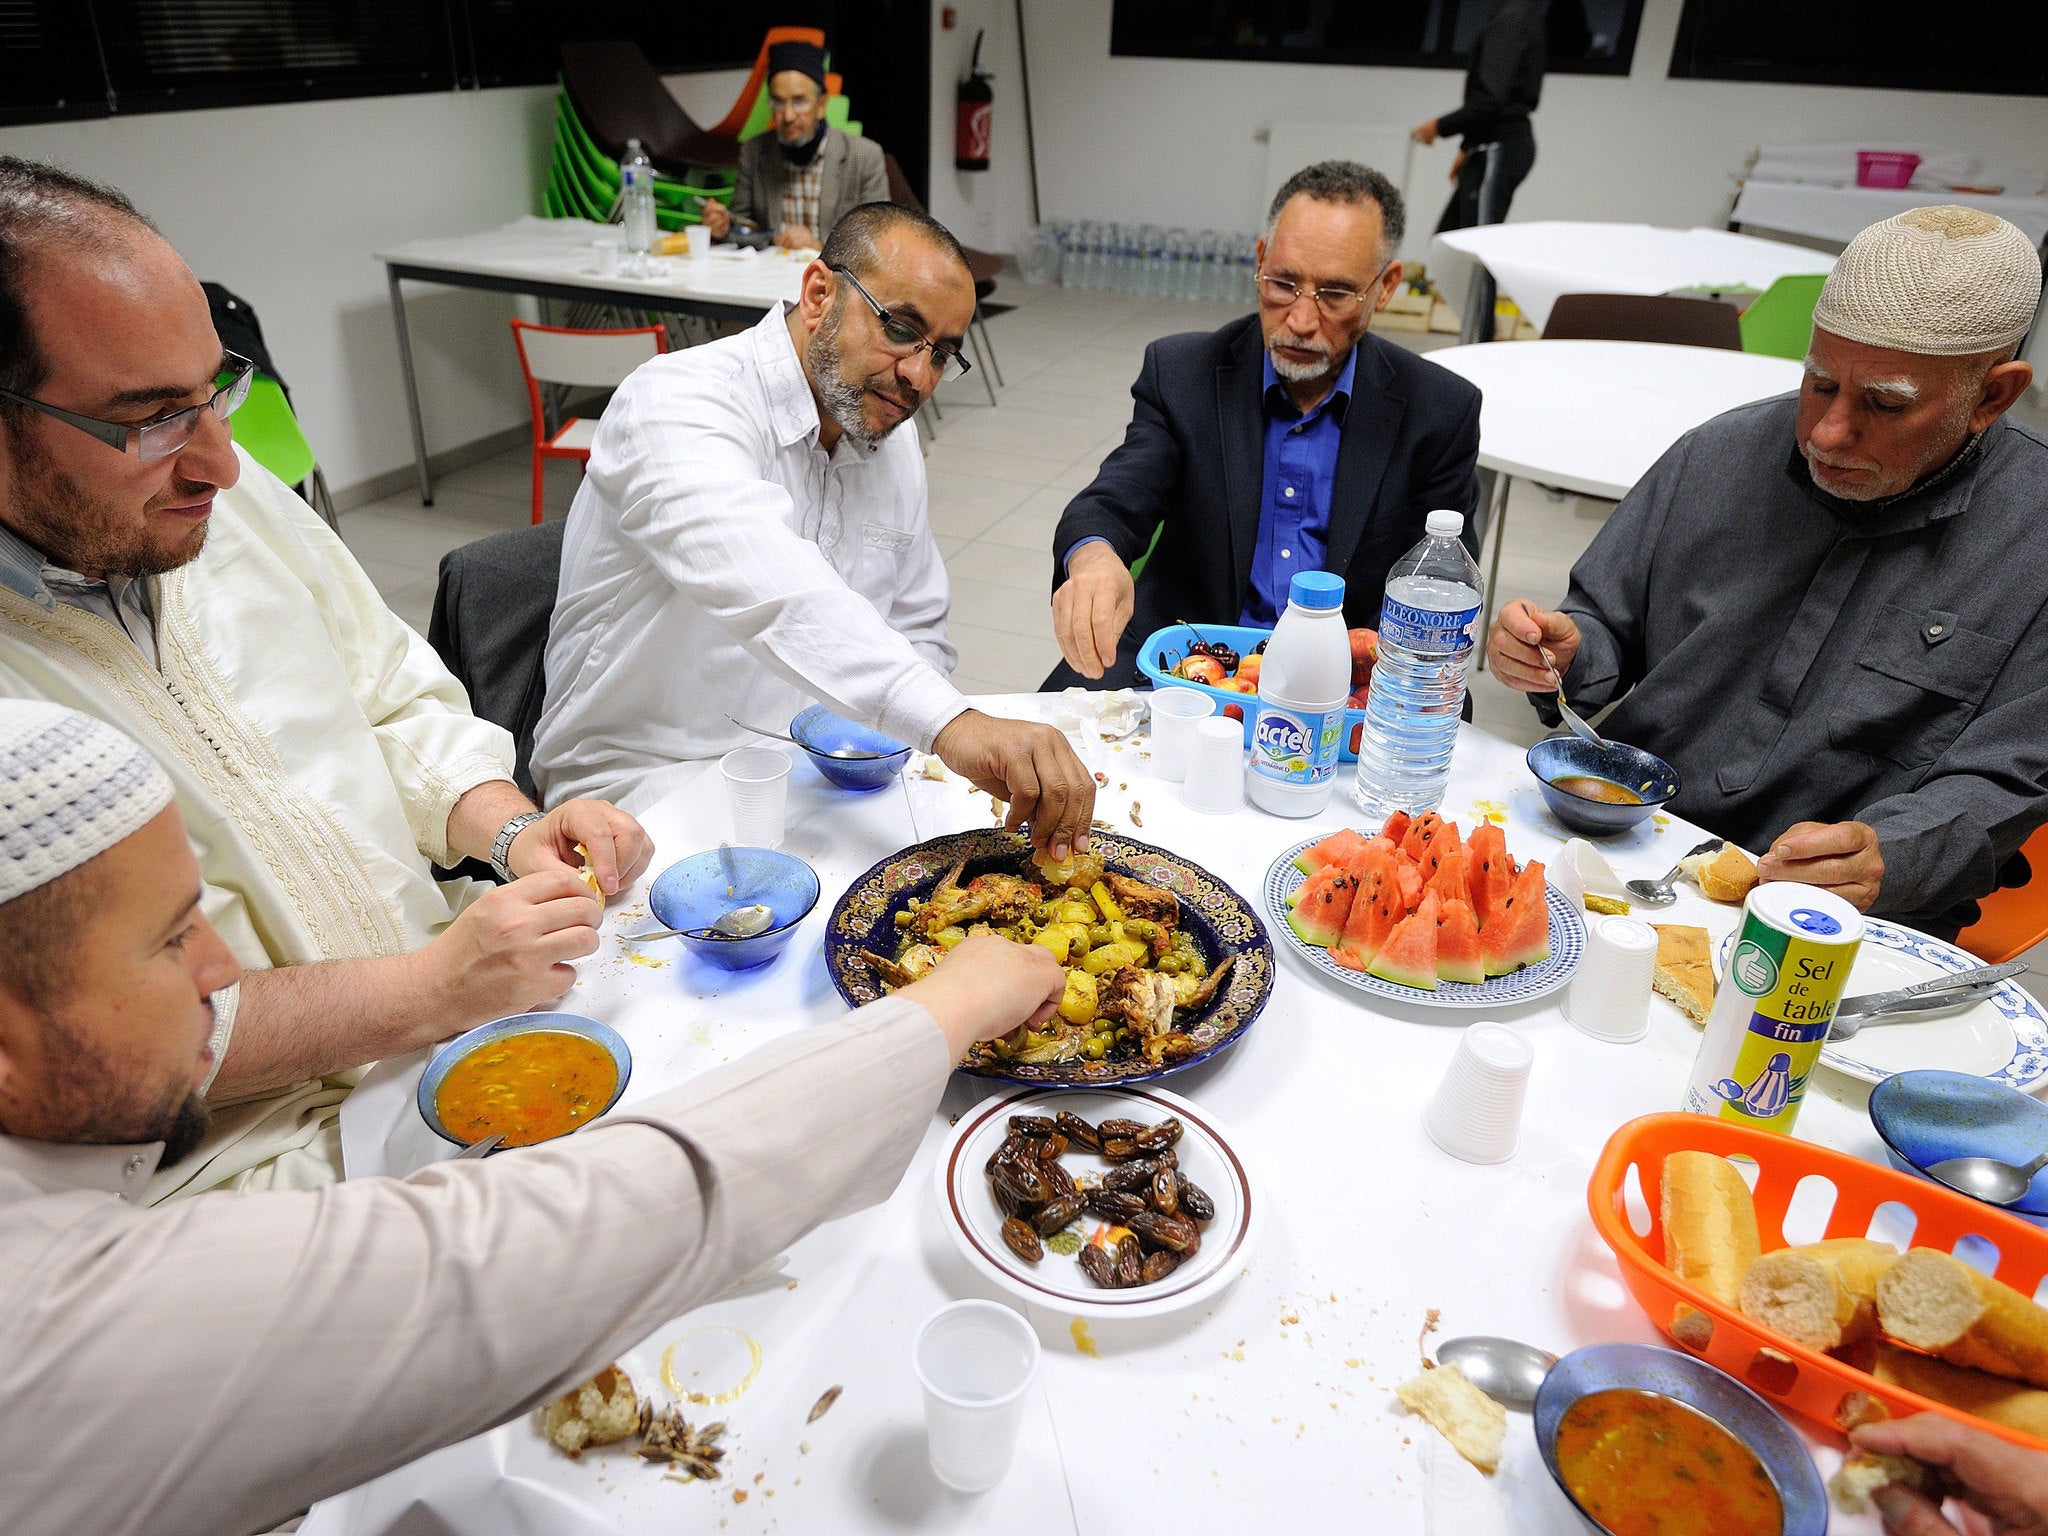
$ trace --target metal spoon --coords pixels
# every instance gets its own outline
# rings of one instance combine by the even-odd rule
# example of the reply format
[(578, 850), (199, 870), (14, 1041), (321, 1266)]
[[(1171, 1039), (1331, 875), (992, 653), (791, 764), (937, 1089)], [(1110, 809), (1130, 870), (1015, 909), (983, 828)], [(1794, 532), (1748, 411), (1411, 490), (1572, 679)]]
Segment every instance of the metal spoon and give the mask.
[(1594, 729), (1568, 705), (1561, 677), (1548, 650), (1538, 647), (1555, 687), (1557, 706), (1564, 722), (1574, 735), (1596, 746), (1605, 748), (1608, 744)]
[[(1671, 905), (1677, 900), (1674, 883), (1683, 869), (1683, 861), (1673, 866), (1665, 875), (1655, 881), (1639, 879), (1625, 882), (1625, 887), (1636, 901), (1645, 906), (1659, 908)], [(1724, 839), (1711, 839), (1690, 850), (1685, 858), (1718, 851), (1726, 845)]]
[(659, 929), (621, 936), (625, 941), (634, 943), (677, 937), (720, 939), (746, 939), (765, 932), (774, 925), (774, 911), (766, 905), (755, 904), (728, 910), (720, 915), (709, 927), (692, 929)]
[[(726, 718), (735, 725), (754, 734), (781, 740), (797, 745), (807, 751), (816, 752), (820, 749), (810, 747), (784, 732), (764, 729), (738, 720), (728, 714)], [(835, 748), (819, 754), (838, 760), (876, 760), (897, 755), (893, 752), (883, 753), (847, 748)]]
[(1976, 1156), (1949, 1159), (1926, 1168), (1928, 1175), (1951, 1188), (1984, 1202), (1999, 1206), (2011, 1206), (2026, 1197), (2035, 1174), (2048, 1165), (2048, 1149), (2025, 1165), (2014, 1165), (1990, 1157)]
[(1455, 1364), (1472, 1384), (1508, 1409), (1525, 1413), (1532, 1412), (1536, 1395), (1551, 1368), (1557, 1364), (1559, 1356), (1520, 1341), (1492, 1336), (1469, 1336), (1443, 1341), (1436, 1350), (1439, 1364)]
[(498, 1148), (505, 1140), (504, 1134), (497, 1133), (465, 1146), (448, 1160), (458, 1160), (482, 1158)]

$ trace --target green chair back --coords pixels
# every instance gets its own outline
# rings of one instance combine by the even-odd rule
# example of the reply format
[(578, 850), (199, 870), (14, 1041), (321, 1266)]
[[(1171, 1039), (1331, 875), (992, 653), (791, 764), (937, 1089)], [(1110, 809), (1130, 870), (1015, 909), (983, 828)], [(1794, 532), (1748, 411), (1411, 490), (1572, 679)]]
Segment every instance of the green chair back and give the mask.
[(253, 376), (248, 395), (229, 420), (232, 438), (256, 461), (288, 485), (297, 486), (310, 477), (317, 461), (278, 382), (259, 372)]
[(1813, 314), (1825, 280), (1825, 274), (1793, 274), (1780, 277), (1741, 314), (1740, 321), (1743, 351), (1803, 361), (1809, 349), (1813, 327)]
[(1158, 546), (1164, 527), (1163, 521), (1156, 529), (1145, 551), (1130, 566), (1130, 577), (1135, 581), (1143, 572)]
[[(543, 192), (542, 209), (550, 217), (573, 217), (599, 222), (609, 220), (622, 186), (618, 164), (594, 143), (565, 92), (559, 91), (556, 106), (556, 133), (551, 153), (549, 182)], [(710, 198), (729, 203), (736, 183), (736, 172), (695, 168), (683, 182), (657, 175), (654, 185), (657, 227), (670, 232), (701, 222), (700, 199)]]

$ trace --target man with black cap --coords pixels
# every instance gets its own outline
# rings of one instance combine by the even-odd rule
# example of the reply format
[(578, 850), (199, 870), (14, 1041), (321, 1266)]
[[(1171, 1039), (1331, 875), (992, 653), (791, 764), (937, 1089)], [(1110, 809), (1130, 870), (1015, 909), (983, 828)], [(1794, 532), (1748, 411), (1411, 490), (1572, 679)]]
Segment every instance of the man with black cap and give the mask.
[(724, 238), (736, 224), (772, 231), (777, 245), (789, 248), (819, 247), (843, 213), (863, 203), (890, 201), (884, 153), (875, 141), (851, 136), (825, 123), (826, 73), (824, 50), (806, 41), (784, 41), (769, 49), (767, 86), (773, 113), (773, 131), (748, 141), (741, 149), (737, 185), (729, 210), (714, 201), (704, 205), (704, 224), (715, 238)]

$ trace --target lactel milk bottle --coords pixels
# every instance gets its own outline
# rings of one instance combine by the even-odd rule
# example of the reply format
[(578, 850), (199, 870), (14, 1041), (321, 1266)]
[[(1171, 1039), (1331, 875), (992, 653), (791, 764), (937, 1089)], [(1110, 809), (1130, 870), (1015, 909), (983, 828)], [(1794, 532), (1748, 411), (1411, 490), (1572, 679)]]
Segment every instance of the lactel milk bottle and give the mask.
[(1253, 803), (1269, 813), (1291, 817), (1314, 816), (1326, 806), (1335, 783), (1351, 677), (1351, 653), (1343, 614), (1344, 582), (1339, 575), (1306, 571), (1291, 578), (1289, 602), (1264, 653), (1259, 682), (1259, 712), (1253, 735), (1246, 792)]

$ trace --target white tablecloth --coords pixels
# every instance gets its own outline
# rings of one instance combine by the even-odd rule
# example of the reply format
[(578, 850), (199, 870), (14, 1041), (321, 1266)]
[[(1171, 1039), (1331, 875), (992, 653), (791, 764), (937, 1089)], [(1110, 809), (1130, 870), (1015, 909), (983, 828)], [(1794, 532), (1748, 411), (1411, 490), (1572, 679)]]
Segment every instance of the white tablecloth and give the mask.
[(1718, 349), (1631, 342), (1583, 341), (1466, 344), (1431, 352), (1428, 359), (1468, 379), (1483, 391), (1479, 465), (1585, 495), (1620, 499), (1679, 437), (1710, 418), (1743, 404), (1798, 388), (1801, 365), (1786, 359)]
[[(974, 1498), (947, 1493), (929, 1477), (908, 1346), (917, 1322), (948, 1299), (995, 1293), (958, 1257), (939, 1224), (930, 1165), (954, 1112), (996, 1088), (957, 1078), (893, 1201), (812, 1234), (747, 1290), (666, 1327), (624, 1360), (635, 1380), (656, 1392), (663, 1346), (709, 1321), (741, 1327), (764, 1347), (759, 1380), (728, 1407), (730, 1482), (682, 1486), (612, 1451), (562, 1459), (523, 1421), (455, 1446), (315, 1509), (306, 1536), (717, 1531), (1079, 1533), (1305, 1531), (1573, 1536), (1581, 1529), (1542, 1469), (1526, 1417), (1511, 1415), (1507, 1457), (1497, 1478), (1484, 1480), (1392, 1401), (1390, 1388), (1415, 1374), (1424, 1310), (1440, 1307), (1445, 1335), (1499, 1332), (1563, 1350), (1599, 1340), (1657, 1340), (1587, 1219), (1585, 1184), (1604, 1138), (1629, 1117), (1676, 1107), (1698, 1035), (1660, 999), (1646, 1041), (1601, 1045), (1571, 1028), (1551, 1000), (1500, 1011), (1533, 1039), (1536, 1057), (1520, 1151), (1507, 1165), (1475, 1168), (1436, 1150), (1418, 1120), (1471, 1014), (1368, 1001), (1283, 953), (1272, 1001), (1235, 1050), (1167, 1080), (1226, 1125), (1269, 1201), (1269, 1226), (1237, 1283), (1209, 1304), (1161, 1320), (1090, 1323), (1095, 1355), (1082, 1354), (1064, 1316), (1025, 1307), (1046, 1348), (1016, 1467), (995, 1492)], [(787, 846), (819, 867), (826, 895), (790, 949), (768, 969), (732, 976), (669, 957), (633, 964), (613, 941), (589, 963), (564, 1006), (610, 1020), (635, 1049), (634, 1098), (841, 1011), (819, 954), (826, 911), (853, 875), (912, 840), (989, 823), (989, 801), (960, 784), (911, 779), (865, 798), (831, 792), (806, 764), (795, 771)], [(1253, 896), (1278, 850), (1354, 819), (1343, 796), (1312, 821), (1193, 814), (1147, 772), (1143, 741), (1092, 750), (1107, 781), (1098, 814), (1193, 858)], [(1443, 810), (1470, 829), (1489, 801), (1505, 808), (1509, 846), (1522, 859), (1549, 857), (1565, 834), (1544, 810), (1516, 747), (1466, 726)], [(342, 1116), (352, 1174), (413, 1167), (446, 1151), (425, 1135), (410, 1104), (418, 1061), (383, 1066), (351, 1098)], [(647, 817), (662, 867), (727, 835), (727, 815), (710, 764), (704, 786), (680, 789)], [(1823, 1071), (1809, 1091), (1799, 1134), (1878, 1159), (1864, 1087)], [(1661, 874), (1692, 844), (1695, 829), (1661, 817), (1608, 847), (1624, 875)], [(1736, 914), (1685, 889), (1668, 919), (1728, 931)], [(615, 902), (609, 926), (644, 924), (644, 886)], [(1050, 712), (1043, 696), (977, 702), (1016, 716)], [(827, 1418), (806, 1426), (805, 1411), (834, 1382), (847, 1389)]]
[(1803, 248), (1712, 229), (1673, 229), (1641, 225), (1539, 220), (1479, 227), (1439, 234), (1431, 245), (1431, 269), (1449, 299), (1460, 308), (1472, 261), (1485, 264), (1503, 295), (1513, 299), (1534, 327), (1541, 331), (1557, 298), (1566, 293), (1604, 292), (1650, 294), (1697, 286), (1744, 286), (1762, 289), (1784, 274), (1829, 272), (1835, 258)]
[(2013, 222), (2038, 246), (2048, 239), (2048, 197), (1970, 194), (1941, 189), (1880, 189), (1750, 179), (1744, 183), (1730, 220), (1739, 224), (1846, 244), (1863, 228), (1912, 208), (1937, 204), (1955, 204), (1982, 209)]

